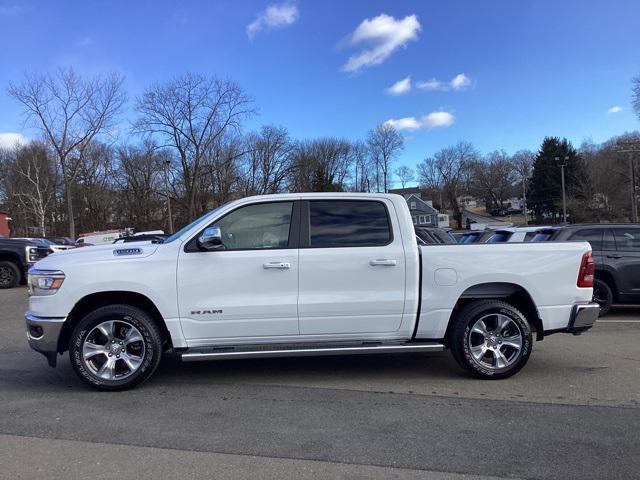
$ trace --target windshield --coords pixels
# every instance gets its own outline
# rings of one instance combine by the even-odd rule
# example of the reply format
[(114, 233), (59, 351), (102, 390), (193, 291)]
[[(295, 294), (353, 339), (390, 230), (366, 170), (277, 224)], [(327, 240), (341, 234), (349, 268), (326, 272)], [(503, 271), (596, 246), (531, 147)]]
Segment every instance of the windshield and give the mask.
[(497, 232), (492, 235), (487, 242), (488, 243), (494, 243), (507, 242), (509, 238), (512, 235), (508, 232)]
[(225, 202), (217, 207), (213, 210), (202, 215), (163, 241), (162, 243), (170, 243), (180, 237), (186, 232), (201, 221), (204, 217), (209, 215), (219, 210), (229, 202)]
[(474, 243), (478, 236), (477, 234), (467, 234), (463, 236), (460, 243)]

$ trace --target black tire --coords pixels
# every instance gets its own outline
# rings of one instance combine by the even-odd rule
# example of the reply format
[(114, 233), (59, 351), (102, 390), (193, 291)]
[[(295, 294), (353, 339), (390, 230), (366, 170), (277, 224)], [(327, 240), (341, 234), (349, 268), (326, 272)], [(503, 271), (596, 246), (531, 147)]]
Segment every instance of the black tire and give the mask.
[(613, 302), (613, 293), (611, 289), (608, 284), (603, 281), (599, 279), (594, 279), (593, 296), (593, 301), (599, 304), (600, 308), (599, 316), (602, 317), (606, 315), (610, 309)]
[[(69, 357), (74, 370), (81, 380), (91, 386), (100, 390), (114, 391), (127, 389), (142, 383), (150, 377), (159, 365), (162, 354), (162, 336), (157, 324), (148, 313), (138, 308), (128, 305), (109, 305), (97, 309), (85, 316), (74, 329), (69, 342)], [(83, 352), (86, 343), (91, 343), (88, 338), (97, 327), (107, 321), (115, 321), (115, 339), (122, 338), (127, 330), (127, 325), (137, 328), (142, 338), (135, 346), (142, 352), (140, 356), (140, 363), (137, 369), (124, 378), (105, 379), (97, 375), (95, 363), (84, 359)], [(107, 361), (105, 354), (100, 354)], [(117, 334), (119, 328), (121, 333)]]
[(13, 288), (19, 285), (21, 277), (20, 270), (18, 266), (14, 262), (10, 261), (0, 261), (0, 289), (4, 289)]
[[(524, 367), (528, 360), (532, 347), (532, 335), (530, 326), (524, 315), (513, 306), (503, 301), (495, 300), (479, 300), (471, 303), (462, 308), (456, 316), (453, 327), (449, 336), (449, 346), (455, 359), (459, 365), (477, 378), (488, 379), (502, 379), (512, 376)], [(485, 323), (491, 324), (493, 318), (497, 319), (507, 317), (507, 327), (498, 334), (489, 334), (490, 340), (472, 330), (478, 321), (486, 317)], [(481, 344), (473, 348), (483, 348), (491, 341), (487, 356), (477, 360), (472, 353), (472, 343), (480, 338), (485, 338)], [(508, 338), (513, 338), (516, 334), (520, 336), (520, 351), (506, 345)], [(502, 351), (504, 356), (509, 355), (509, 362), (505, 367), (499, 367), (496, 350)], [(488, 361), (496, 361), (494, 366), (487, 366)], [(501, 343), (505, 339), (505, 346)], [(507, 337), (506, 333), (512, 334)]]

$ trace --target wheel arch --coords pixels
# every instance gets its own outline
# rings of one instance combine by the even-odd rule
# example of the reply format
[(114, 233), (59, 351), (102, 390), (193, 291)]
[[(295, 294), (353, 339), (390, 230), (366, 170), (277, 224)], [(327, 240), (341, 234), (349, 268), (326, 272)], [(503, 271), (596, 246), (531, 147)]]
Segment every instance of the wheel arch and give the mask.
[(506, 282), (487, 282), (468, 287), (459, 297), (454, 307), (448, 323), (445, 339), (448, 342), (454, 323), (457, 313), (464, 307), (470, 303), (478, 300), (497, 299), (507, 302), (522, 312), (530, 323), (531, 329), (536, 331), (536, 340), (541, 341), (544, 337), (544, 330), (542, 322), (535, 303), (526, 288), (514, 283)]
[(613, 300), (615, 301), (619, 299), (618, 294), (618, 290), (616, 282), (613, 274), (609, 271), (605, 269), (596, 269), (595, 274), (595, 278), (602, 281), (608, 285), (612, 292), (613, 296)]
[(63, 325), (58, 341), (58, 352), (62, 353), (68, 349), (69, 338), (75, 327), (87, 314), (96, 309), (104, 306), (116, 304), (122, 304), (140, 308), (150, 315), (160, 328), (165, 349), (172, 348), (171, 337), (163, 317), (153, 301), (141, 293), (128, 291), (105, 291), (89, 294), (80, 299), (74, 306)]

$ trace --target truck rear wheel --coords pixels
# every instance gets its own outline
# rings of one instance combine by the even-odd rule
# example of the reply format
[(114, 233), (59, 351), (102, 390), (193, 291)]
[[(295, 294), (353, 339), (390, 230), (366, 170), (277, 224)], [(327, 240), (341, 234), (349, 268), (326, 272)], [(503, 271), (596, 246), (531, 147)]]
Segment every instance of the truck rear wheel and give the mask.
[(21, 276), (20, 274), (20, 270), (16, 264), (10, 261), (0, 261), (0, 289), (14, 288), (19, 284)]
[(599, 316), (602, 317), (606, 315), (611, 307), (613, 300), (613, 293), (610, 287), (603, 281), (599, 279), (595, 279), (593, 289), (593, 301), (599, 304), (600, 308), (600, 312)]
[(70, 337), (69, 352), (71, 363), (76, 373), (86, 383), (99, 390), (123, 390), (141, 383), (150, 377), (159, 364), (162, 353), (162, 340), (160, 330), (152, 318), (141, 309), (127, 305), (110, 305), (99, 308), (85, 316), (78, 324)]
[(489, 379), (502, 379), (512, 376), (524, 367), (530, 355), (532, 346), (532, 336), (530, 327), (524, 315), (513, 306), (505, 302), (497, 300), (479, 300), (465, 306), (458, 314), (449, 339), (450, 347), (454, 357), (458, 364), (478, 378)]

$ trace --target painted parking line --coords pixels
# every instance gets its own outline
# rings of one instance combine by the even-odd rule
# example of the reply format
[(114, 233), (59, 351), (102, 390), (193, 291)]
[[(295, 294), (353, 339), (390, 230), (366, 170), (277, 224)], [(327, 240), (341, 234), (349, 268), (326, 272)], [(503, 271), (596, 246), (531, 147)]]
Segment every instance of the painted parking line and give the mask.
[(640, 320), (602, 320), (598, 319), (597, 322), (598, 323), (640, 323)]

